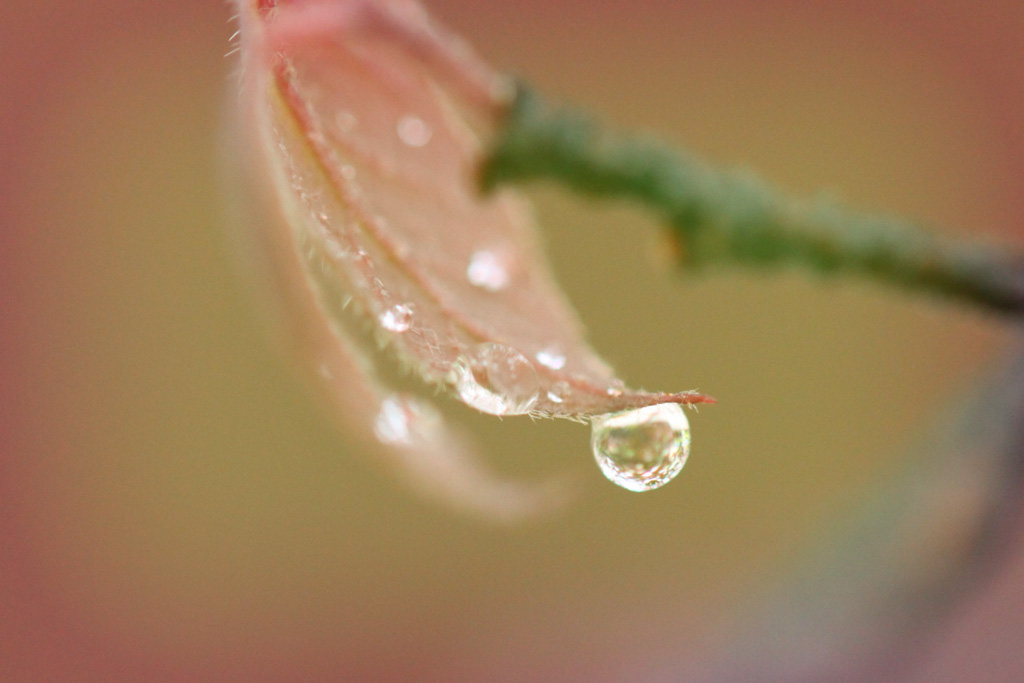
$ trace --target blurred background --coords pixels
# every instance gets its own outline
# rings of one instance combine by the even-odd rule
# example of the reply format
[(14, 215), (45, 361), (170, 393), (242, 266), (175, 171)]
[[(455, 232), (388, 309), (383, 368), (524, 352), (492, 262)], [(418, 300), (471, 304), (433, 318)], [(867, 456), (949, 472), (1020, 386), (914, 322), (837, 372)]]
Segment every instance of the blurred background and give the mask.
[[(782, 576), (812, 536), (900, 464), (942, 409), (969, 392), (981, 370), (1012, 342), (1007, 326), (984, 315), (856, 282), (816, 282), (799, 275), (761, 276), (734, 272), (680, 277), (657, 264), (655, 223), (619, 204), (590, 204), (554, 188), (532, 188), (555, 269), (591, 331), (592, 342), (630, 384), (660, 390), (700, 388), (720, 401), (692, 416), (693, 452), (684, 474), (663, 490), (638, 496), (604, 481), (589, 454), (588, 431), (580, 425), (468, 417), (497, 469), (517, 477), (573, 470), (585, 481), (577, 504), (562, 515), (507, 530), (425, 503), (397, 484), (369, 453), (354, 452), (266, 334), (225, 223), (222, 140), (236, 57), (228, 57), (232, 9), (223, 1), (5, 0), (0, 40), (0, 664), (2, 681), (680, 680), (714, 634)], [(1024, 159), (1024, 6), (1016, 1), (903, 0), (812, 3), (749, 1), (520, 0), (514, 3), (434, 0), (427, 5), (495, 65), (525, 77), (550, 96), (588, 107), (616, 125), (650, 132), (722, 165), (753, 168), (788, 192), (832, 194), (853, 205), (920, 218), (951, 234), (1022, 245)], [(988, 586), (939, 628), (915, 674), (923, 682), (1024, 680), (1024, 552), (1017, 552)]]

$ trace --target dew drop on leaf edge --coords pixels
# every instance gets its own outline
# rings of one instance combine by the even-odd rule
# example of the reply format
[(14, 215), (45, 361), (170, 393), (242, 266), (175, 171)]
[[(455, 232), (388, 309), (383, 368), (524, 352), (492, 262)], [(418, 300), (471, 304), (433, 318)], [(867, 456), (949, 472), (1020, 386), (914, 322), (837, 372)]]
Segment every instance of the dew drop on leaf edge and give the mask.
[(681, 407), (676, 404), (665, 403), (636, 409), (596, 416), (591, 419), (592, 432), (591, 444), (595, 458), (603, 474), (612, 482), (631, 491), (640, 492), (652, 490), (664, 485), (680, 472), (688, 458), (690, 446), (690, 431), (688, 421)]

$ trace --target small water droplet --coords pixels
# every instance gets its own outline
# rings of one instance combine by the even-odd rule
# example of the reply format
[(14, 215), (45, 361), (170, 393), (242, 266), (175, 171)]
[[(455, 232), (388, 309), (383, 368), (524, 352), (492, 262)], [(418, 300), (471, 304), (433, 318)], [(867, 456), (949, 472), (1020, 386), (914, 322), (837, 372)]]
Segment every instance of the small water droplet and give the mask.
[(554, 403), (562, 403), (571, 392), (571, 388), (567, 382), (563, 381), (557, 381), (550, 389), (547, 393), (548, 400)]
[(690, 441), (689, 424), (681, 407), (676, 404), (661, 404), (593, 417), (591, 445), (599, 467), (609, 480), (629, 490), (640, 492), (658, 488), (674, 478), (682, 469), (689, 455)]
[(478, 250), (472, 256), (467, 271), (468, 281), (475, 286), (494, 292), (504, 289), (509, 283), (510, 278), (507, 268), (500, 258), (494, 252), (487, 250)]
[(393, 246), (393, 249), (396, 257), (401, 260), (409, 259), (411, 252), (411, 248), (408, 242), (402, 241), (396, 241)]
[(610, 397), (619, 397), (624, 393), (625, 385), (623, 381), (618, 378), (611, 379), (611, 386), (606, 389), (606, 394)]
[(410, 396), (392, 395), (382, 401), (374, 425), (374, 433), (382, 443), (394, 445), (409, 445), (420, 439), (427, 438), (430, 431), (439, 424), (440, 418), (430, 406)]
[(398, 122), (396, 127), (398, 135), (402, 142), (409, 146), (418, 148), (423, 147), (428, 144), (433, 135), (433, 130), (428, 124), (418, 117), (412, 115), (408, 115), (401, 118)]
[(322, 132), (314, 129), (308, 132), (308, 138), (311, 143), (316, 146), (321, 147), (326, 144), (326, 139)]
[(566, 356), (555, 345), (541, 350), (535, 356), (538, 362), (547, 367), (553, 370), (560, 370), (565, 367), (566, 361)]
[(357, 118), (350, 112), (345, 111), (339, 113), (336, 117), (335, 124), (338, 131), (342, 134), (346, 134), (352, 132), (355, 128), (357, 124)]
[(469, 355), (460, 357), (452, 366), (449, 379), (464, 402), (482, 412), (497, 415), (512, 415), (529, 413), (537, 403), (540, 386), (535, 367), (524, 355), (510, 346), (494, 343), (486, 343), (475, 347)]
[(340, 170), (340, 173), (343, 178), (350, 181), (356, 179), (356, 170), (353, 166), (349, 165), (343, 165)]
[(397, 304), (392, 306), (382, 313), (379, 318), (381, 325), (387, 330), (398, 333), (403, 333), (409, 330), (412, 322), (413, 313), (411, 306), (404, 304)]

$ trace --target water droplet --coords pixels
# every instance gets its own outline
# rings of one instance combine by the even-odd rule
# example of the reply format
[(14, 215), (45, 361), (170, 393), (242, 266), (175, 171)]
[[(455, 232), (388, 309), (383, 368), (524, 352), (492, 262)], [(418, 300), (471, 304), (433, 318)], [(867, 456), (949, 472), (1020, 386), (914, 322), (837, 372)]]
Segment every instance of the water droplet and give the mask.
[(411, 248), (408, 242), (396, 240), (393, 245), (393, 249), (396, 257), (401, 260), (409, 259), (411, 252)]
[(308, 139), (314, 146), (321, 147), (326, 144), (326, 139), (322, 132), (316, 129), (308, 131)]
[(387, 444), (410, 445), (419, 439), (428, 438), (430, 430), (439, 424), (440, 418), (430, 406), (410, 396), (392, 395), (382, 401), (374, 425), (374, 433), (381, 442)]
[(564, 381), (557, 381), (550, 389), (547, 393), (548, 400), (554, 403), (562, 403), (571, 392), (571, 389), (568, 383)]
[(357, 118), (350, 112), (345, 111), (339, 113), (336, 117), (335, 124), (338, 131), (342, 134), (351, 133), (355, 128), (357, 124)]
[(494, 292), (504, 289), (509, 283), (510, 277), (507, 269), (502, 261), (494, 252), (487, 250), (478, 250), (472, 256), (467, 271), (468, 281), (475, 286)]
[(379, 318), (382, 327), (392, 332), (401, 333), (408, 331), (411, 325), (413, 312), (411, 306), (404, 304), (397, 304), (387, 309)]
[(681, 471), (689, 455), (690, 439), (689, 424), (681, 407), (676, 404), (661, 404), (593, 417), (591, 444), (598, 465), (609, 480), (629, 490), (640, 492), (655, 489), (667, 483)]
[(461, 357), (452, 365), (450, 380), (462, 400), (479, 411), (496, 415), (512, 415), (529, 413), (537, 403), (540, 386), (535, 367), (525, 356), (510, 346), (494, 343), (485, 343), (474, 348), (471, 354)]
[(340, 173), (343, 178), (350, 181), (356, 179), (356, 170), (353, 166), (349, 165), (343, 165), (340, 170)]
[(565, 367), (566, 361), (566, 356), (556, 347), (552, 346), (541, 350), (535, 356), (538, 362), (547, 367), (553, 370), (560, 370)]
[(402, 142), (409, 146), (418, 148), (423, 147), (428, 144), (433, 135), (433, 130), (429, 125), (421, 119), (415, 116), (408, 115), (401, 118), (397, 124), (397, 133)]

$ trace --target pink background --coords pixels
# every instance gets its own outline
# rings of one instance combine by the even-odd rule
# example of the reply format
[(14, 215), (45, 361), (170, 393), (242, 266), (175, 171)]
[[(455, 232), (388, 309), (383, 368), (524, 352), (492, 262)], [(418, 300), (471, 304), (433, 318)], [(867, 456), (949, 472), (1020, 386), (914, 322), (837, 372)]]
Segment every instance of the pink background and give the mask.
[[(561, 516), (509, 532), (424, 504), (395, 483), (370, 455), (351, 451), (284, 360), (271, 348), (235, 259), (222, 211), (220, 141), (231, 71), (229, 8), (222, 1), (6, 0), (0, 39), (0, 532), (0, 679), (7, 681), (635, 680), (687, 666), (716, 626), (787, 569), (787, 561), (819, 524), (895, 466), (933, 418), (1010, 339), (1006, 327), (987, 317), (856, 282), (817, 284), (800, 276), (726, 273), (679, 280), (650, 264), (655, 224), (629, 206), (590, 204), (548, 187), (533, 191), (558, 273), (590, 328), (593, 342), (632, 384), (663, 390), (699, 388), (721, 401), (693, 417), (694, 455), (677, 483), (644, 497), (619, 491), (600, 478), (579, 425), (472, 419), (499, 469), (519, 476), (573, 470), (587, 482), (578, 506)], [(760, 2), (527, 1), (498, 3), (439, 0), (429, 6), (495, 65), (526, 77), (549, 95), (590, 107), (618, 125), (650, 131), (724, 165), (750, 166), (790, 192), (831, 192), (858, 206), (919, 217), (955, 234), (1022, 243), (1024, 161), (1024, 9), (1018, 1)], [(955, 623), (941, 629), (920, 681), (1024, 680), (1024, 557), (1018, 557), (987, 596), (962, 608)]]

